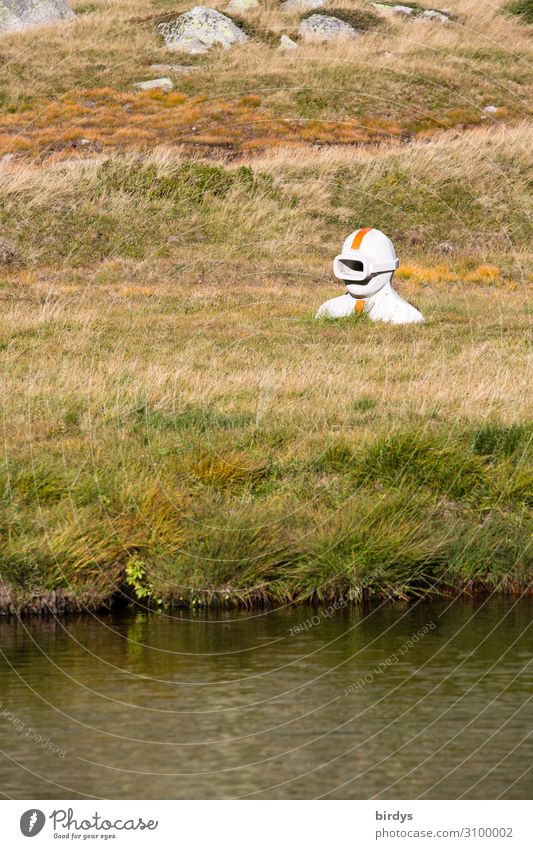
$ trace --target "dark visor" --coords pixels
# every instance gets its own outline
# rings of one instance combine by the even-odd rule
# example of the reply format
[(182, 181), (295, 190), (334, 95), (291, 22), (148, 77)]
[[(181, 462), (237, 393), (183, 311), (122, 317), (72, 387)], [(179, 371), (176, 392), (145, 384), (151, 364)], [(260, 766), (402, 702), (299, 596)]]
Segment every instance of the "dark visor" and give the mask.
[(352, 271), (361, 272), (364, 270), (364, 266), (362, 262), (358, 260), (342, 259), (341, 261), (344, 266)]

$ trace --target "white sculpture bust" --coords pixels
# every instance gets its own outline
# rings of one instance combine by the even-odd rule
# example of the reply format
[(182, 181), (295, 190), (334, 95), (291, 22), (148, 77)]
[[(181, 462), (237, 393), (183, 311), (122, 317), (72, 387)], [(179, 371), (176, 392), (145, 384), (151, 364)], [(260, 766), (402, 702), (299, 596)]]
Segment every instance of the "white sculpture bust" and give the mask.
[(399, 262), (392, 242), (386, 235), (377, 229), (366, 227), (354, 231), (345, 240), (341, 254), (334, 259), (333, 268), (335, 276), (345, 284), (348, 293), (327, 301), (318, 310), (316, 318), (326, 317), (337, 318), (363, 312), (373, 320), (400, 324), (421, 322), (425, 319), (418, 310), (399, 296), (392, 286), (393, 273), (398, 268)]

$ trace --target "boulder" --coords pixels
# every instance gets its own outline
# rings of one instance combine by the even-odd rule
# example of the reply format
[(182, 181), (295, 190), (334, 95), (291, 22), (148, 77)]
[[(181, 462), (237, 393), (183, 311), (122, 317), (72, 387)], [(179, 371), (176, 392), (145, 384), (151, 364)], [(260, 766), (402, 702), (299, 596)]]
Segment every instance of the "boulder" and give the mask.
[(171, 79), (167, 77), (138, 82), (134, 84), (134, 88), (141, 91), (147, 91), (157, 89), (167, 92), (171, 91), (174, 87)]
[(259, 0), (230, 0), (230, 1), (225, 10), (226, 12), (231, 13), (239, 13), (259, 6)]
[(312, 42), (333, 42), (341, 40), (349, 40), (357, 38), (360, 34), (355, 28), (341, 19), (331, 16), (320, 14), (314, 14), (301, 21), (298, 31), (299, 36), (305, 41)]
[(285, 0), (281, 3), (280, 8), (282, 11), (293, 12), (309, 11), (313, 9), (319, 8), (324, 6), (327, 0)]
[(212, 47), (218, 45), (226, 49), (236, 44), (241, 44), (247, 41), (248, 37), (229, 17), (209, 7), (197, 6), (180, 16), (174, 21), (159, 23), (158, 28), (169, 50), (184, 52), (192, 55), (205, 53)]
[(66, 0), (0, 0), (0, 32), (17, 31), (23, 31), (39, 25), (52, 24), (74, 18), (74, 13)]

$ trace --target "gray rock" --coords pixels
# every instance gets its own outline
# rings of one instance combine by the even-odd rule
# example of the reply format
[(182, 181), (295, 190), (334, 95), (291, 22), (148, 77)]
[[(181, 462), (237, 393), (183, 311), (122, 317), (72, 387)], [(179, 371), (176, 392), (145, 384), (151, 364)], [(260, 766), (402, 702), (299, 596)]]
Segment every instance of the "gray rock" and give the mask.
[(205, 53), (212, 47), (218, 45), (226, 49), (236, 44), (241, 44), (247, 41), (248, 37), (241, 29), (237, 27), (229, 17), (209, 7), (198, 6), (178, 17), (175, 21), (160, 23), (158, 27), (168, 49), (187, 53), (192, 55)]
[(9, 264), (14, 261), (17, 257), (17, 250), (14, 244), (10, 241), (1, 237), (0, 238), (0, 264)]
[(295, 12), (310, 11), (310, 10), (322, 7), (327, 3), (327, 0), (284, 0), (280, 6), (280, 10), (288, 12)]
[(286, 35), (282, 35), (280, 40), (279, 49), (282, 50), (290, 50), (297, 49), (298, 45), (296, 42)]
[(0, 0), (0, 32), (17, 31), (23, 31), (39, 25), (52, 24), (74, 18), (74, 13), (66, 0)]
[(443, 241), (437, 245), (437, 249), (442, 253), (448, 255), (452, 254), (457, 253), (458, 249), (456, 245), (449, 241)]
[(389, 17), (394, 15), (413, 16), (417, 15), (417, 10), (411, 7), (398, 4), (394, 5), (390, 5), (382, 3), (373, 3), (373, 8), (381, 14)]
[(417, 19), (425, 21), (443, 23), (449, 23), (449, 17), (445, 14), (441, 12), (434, 10), (426, 10), (417, 15)]
[(411, 7), (398, 4), (392, 7), (393, 14), (407, 16), (409, 17), (417, 15), (417, 10)]
[(166, 92), (171, 91), (174, 87), (171, 79), (167, 77), (144, 81), (135, 83), (133, 87), (142, 91), (147, 91), (156, 89), (160, 89)]
[(313, 14), (301, 22), (298, 31), (299, 36), (305, 41), (312, 42), (334, 42), (340, 40), (349, 40), (357, 38), (360, 34), (354, 27), (338, 18), (331, 16), (319, 14)]
[(239, 13), (259, 6), (259, 0), (230, 0), (230, 1), (225, 10), (226, 12), (231, 13)]
[(375, 10), (381, 14), (388, 17), (398, 15), (425, 21), (433, 22), (448, 23), (450, 19), (450, 15), (443, 11), (431, 10), (419, 10), (412, 7), (399, 4), (391, 5), (380, 3), (371, 3)]
[(173, 73), (188, 74), (199, 70), (198, 67), (179, 64), (153, 64), (149, 66), (151, 71), (162, 73)]
[(494, 105), (489, 105), (485, 107), (484, 106), (483, 112), (488, 114), (492, 114), (497, 113), (500, 109), (502, 107), (498, 107)]

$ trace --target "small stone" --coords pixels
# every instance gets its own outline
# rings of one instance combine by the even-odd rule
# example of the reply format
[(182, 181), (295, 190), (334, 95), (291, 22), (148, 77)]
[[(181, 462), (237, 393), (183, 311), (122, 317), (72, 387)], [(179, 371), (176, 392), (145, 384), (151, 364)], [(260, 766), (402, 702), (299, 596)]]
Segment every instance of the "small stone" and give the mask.
[(171, 91), (174, 87), (172, 80), (167, 77), (135, 83), (133, 87), (139, 90), (144, 91), (159, 89), (163, 90), (165, 92)]
[(82, 138), (79, 140), (79, 144), (82, 146), (87, 146), (91, 144), (90, 140), (86, 138)]
[(298, 31), (299, 36), (304, 40), (310, 42), (335, 42), (341, 40), (351, 40), (357, 38), (360, 34), (354, 27), (342, 20), (333, 16), (318, 14), (313, 14), (301, 22)]
[(84, 99), (82, 99), (81, 104), (83, 106), (89, 109), (93, 109), (97, 107), (97, 103), (95, 101)]
[(17, 255), (17, 250), (14, 244), (10, 241), (1, 237), (0, 238), (0, 264), (10, 264), (16, 259)]
[(197, 67), (179, 64), (153, 64), (149, 66), (151, 71), (162, 73), (177, 73), (186, 74), (201, 70)]
[(284, 0), (280, 6), (280, 10), (288, 12), (296, 12), (309, 11), (313, 9), (319, 8), (324, 6), (327, 0)]
[(286, 35), (282, 35), (280, 40), (279, 49), (282, 50), (293, 50), (298, 48), (298, 44), (296, 42)]
[(488, 114), (493, 114), (499, 111), (501, 107), (500, 107), (493, 105), (489, 105), (485, 107), (484, 107), (483, 111)]
[(226, 12), (231, 13), (239, 13), (259, 6), (259, 0), (230, 0), (230, 1), (225, 10)]
[(456, 245), (449, 241), (444, 241), (437, 244), (437, 249), (442, 253), (448, 255), (452, 254), (457, 253), (458, 249)]
[(11, 153), (7, 153), (0, 157), (0, 162), (8, 163), (14, 159), (15, 159), (16, 155), (17, 154)]
[(399, 15), (425, 21), (433, 22), (448, 23), (450, 19), (450, 13), (446, 11), (428, 10), (420, 10), (414, 7), (399, 4), (391, 5), (383, 3), (371, 3), (376, 11), (385, 16), (390, 17), (395, 15)]
[(132, 113), (133, 111), (133, 103), (127, 102), (129, 103), (124, 104), (122, 108), (123, 108), (124, 111), (128, 113)]

